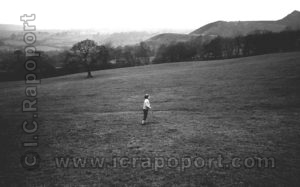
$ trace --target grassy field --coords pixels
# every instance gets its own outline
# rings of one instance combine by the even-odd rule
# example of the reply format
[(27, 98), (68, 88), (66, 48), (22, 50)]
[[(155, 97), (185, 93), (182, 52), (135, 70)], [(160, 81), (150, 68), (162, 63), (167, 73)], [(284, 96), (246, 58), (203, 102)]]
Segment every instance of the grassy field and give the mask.
[[(39, 147), (31, 149), (38, 152), (42, 160), (39, 170), (27, 171), (20, 166), (20, 157), (28, 148), (21, 147), (21, 142), (32, 140), (32, 135), (25, 134), (20, 127), (24, 119), (32, 120), (32, 114), (21, 113), (21, 103), (26, 97), (24, 91), (26, 86), (23, 81), (18, 82), (0, 83), (1, 117), (1, 161), (0, 186), (63, 186), (266, 186), (300, 186), (300, 180), (300, 125), (300, 52), (295, 52), (216, 61), (186, 62), (144, 66), (93, 72), (94, 78), (85, 80), (86, 73), (46, 79), (38, 87), (38, 115), (39, 129), (35, 134), (39, 135)], [(131, 158), (151, 158), (151, 165), (159, 156), (165, 159), (176, 158), (180, 161), (184, 158), (203, 158), (206, 164), (202, 167), (192, 167), (182, 170), (180, 166), (189, 162), (180, 162), (176, 168), (176, 162), (165, 163), (164, 167), (160, 168), (136, 166), (109, 167), (113, 158)], [(94, 168), (87, 166), (83, 168), (56, 168), (55, 157), (86, 158), (99, 157), (104, 158), (108, 168)], [(208, 167), (208, 159), (221, 157), (227, 164), (234, 158), (250, 161), (240, 167)], [(141, 107), (145, 93), (149, 93), (153, 112), (149, 114), (149, 123), (144, 126), (140, 125), (142, 117)], [(263, 157), (275, 159), (275, 167), (259, 167), (256, 161), (252, 168), (250, 162)]]

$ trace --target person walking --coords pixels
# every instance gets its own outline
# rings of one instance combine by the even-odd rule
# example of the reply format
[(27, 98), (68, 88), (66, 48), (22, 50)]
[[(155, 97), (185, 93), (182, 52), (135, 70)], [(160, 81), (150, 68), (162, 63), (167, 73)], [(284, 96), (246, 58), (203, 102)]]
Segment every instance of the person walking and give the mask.
[(143, 109), (143, 116), (142, 125), (144, 125), (146, 121), (148, 113), (148, 110), (151, 109), (149, 98), (150, 100), (150, 98), (149, 94), (145, 94), (144, 98)]

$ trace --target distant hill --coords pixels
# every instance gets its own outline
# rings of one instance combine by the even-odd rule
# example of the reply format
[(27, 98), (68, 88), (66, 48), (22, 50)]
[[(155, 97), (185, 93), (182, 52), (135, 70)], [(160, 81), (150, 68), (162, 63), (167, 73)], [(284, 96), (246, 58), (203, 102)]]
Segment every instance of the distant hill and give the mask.
[(230, 22), (220, 21), (216, 21), (218, 22), (211, 23), (200, 28), (190, 33), (192, 35), (214, 35), (224, 37), (234, 37), (240, 35), (246, 35), (258, 30), (263, 31), (268, 31), (279, 32), (287, 28), (286, 27), (286, 26), (273, 21), (236, 21)]
[[(37, 41), (35, 45), (39, 51), (40, 50), (47, 51), (62, 50), (70, 48), (75, 43), (88, 38), (94, 40), (99, 43), (102, 44), (110, 43), (114, 46), (121, 46), (138, 44), (139, 43), (158, 34), (158, 32), (144, 32), (134, 31), (130, 32), (110, 33), (102, 33), (97, 31), (73, 30), (36, 30), (37, 37)], [(22, 26), (12, 25), (6, 25), (0, 24), (0, 50), (12, 50), (23, 47), (24, 45), (23, 37), (24, 33), (22, 33)]]
[(6, 24), (0, 24), (0, 31), (22, 31), (22, 29), (23, 29), (21, 25)]
[(195, 30), (188, 34), (172, 34), (168, 33), (162, 34), (157, 35), (145, 41), (149, 44), (149, 45), (156, 48), (162, 44), (167, 44), (167, 45), (172, 43), (189, 41), (189, 40), (197, 38), (200, 36), (202, 36), (203, 41), (208, 41), (206, 40), (212, 39), (218, 36), (225, 37), (235, 37), (241, 35), (246, 35), (252, 33), (256, 31), (265, 31), (278, 32), (289, 29), (295, 30), (300, 28), (300, 11), (293, 11), (292, 13), (281, 19), (276, 21), (228, 21), (230, 22), (222, 21), (217, 21), (203, 26)]
[[(266, 31), (279, 32), (288, 29), (294, 30), (296, 29), (300, 29), (300, 11), (294, 11), (280, 20), (272, 21), (217, 21), (203, 26), (195, 30), (188, 34), (171, 33), (151, 32), (127, 32), (104, 34), (95, 30), (88, 31), (82, 30), (38, 30), (38, 40), (37, 45), (39, 49), (47, 51), (50, 50), (62, 50), (70, 47), (77, 42), (89, 38), (101, 43), (110, 43), (115, 46), (134, 45), (144, 40), (152, 49), (157, 49), (160, 45), (164, 44), (168, 45), (172, 43), (183, 42), (194, 40), (206, 42), (218, 36), (227, 37), (234, 37), (240, 35), (246, 35), (255, 31)], [(22, 47), (24, 45), (23, 40), (22, 25), (0, 24), (0, 44), (2, 43), (0, 50), (9, 48), (13, 49)], [(5, 46), (2, 46), (4, 42)]]
[(298, 11), (293, 11), (293, 12), (282, 19), (281, 20), (273, 21), (233, 21), (227, 22), (223, 21), (219, 21), (208, 24), (190, 33), (192, 35), (215, 35), (225, 37), (234, 37), (240, 35), (246, 35), (258, 30), (261, 31), (267, 31), (278, 32), (282, 31), (286, 29), (300, 29), (300, 12)]
[(161, 45), (166, 44), (174, 43), (179, 42), (186, 42), (196, 37), (196, 36), (185, 34), (167, 33), (163, 33), (165, 34), (160, 34), (153, 37), (145, 41), (151, 47), (156, 49), (157, 48)]
[(110, 43), (114, 46), (118, 46), (133, 45), (143, 41), (156, 35), (158, 33), (144, 32), (133, 31), (131, 32), (126, 32), (114, 33), (101, 36), (97, 35), (94, 36), (95, 40), (100, 42), (103, 43)]
[(277, 21), (277, 23), (279, 23), (283, 25), (286, 25), (288, 28), (296, 30), (300, 29), (300, 12), (298, 11), (293, 11), (293, 12), (282, 19)]

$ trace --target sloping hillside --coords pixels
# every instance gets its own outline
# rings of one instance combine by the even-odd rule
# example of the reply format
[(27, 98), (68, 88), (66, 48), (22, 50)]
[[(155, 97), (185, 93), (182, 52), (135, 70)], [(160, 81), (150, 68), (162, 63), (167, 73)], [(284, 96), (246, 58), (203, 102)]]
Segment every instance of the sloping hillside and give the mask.
[(189, 34), (171, 34), (167, 33), (158, 35), (151, 38), (146, 41), (149, 45), (157, 47), (162, 44), (169, 44), (179, 42), (183, 42), (191, 40), (197, 38), (197, 36), (201, 36), (206, 38), (208, 40), (218, 36), (225, 37), (235, 37), (241, 35), (246, 35), (252, 33), (256, 31), (266, 31), (279, 32), (288, 29), (300, 29), (300, 11), (294, 11), (282, 19), (275, 21), (228, 21), (230, 22), (222, 21), (217, 21), (203, 26), (195, 30)]
[(292, 29), (296, 30), (300, 29), (300, 12), (298, 11), (293, 11), (293, 12), (282, 19), (277, 21), (277, 23), (279, 23), (285, 25), (290, 29)]
[(163, 33), (165, 34), (160, 34), (153, 37), (147, 40), (146, 41), (147, 44), (153, 48), (156, 48), (160, 46), (161, 45), (165, 44), (167, 45), (172, 43), (181, 42), (186, 42), (196, 37), (196, 36), (189, 35), (187, 34), (183, 34), (167, 33)]
[[(21, 104), (24, 99), (34, 100), (23, 93), (26, 87), (24, 81), (0, 83), (0, 120), (1, 128), (0, 135), (1, 155), (0, 186), (36, 186), (41, 183), (45, 186), (168, 186), (263, 186), (300, 186), (299, 174), (300, 168), (300, 124), (300, 52), (295, 52), (213, 61), (184, 62), (115, 69), (93, 72), (94, 78), (85, 80), (85, 73), (45, 79), (38, 86), (38, 119), (38, 131), (32, 134), (25, 133), (22, 129), (23, 120), (28, 120), (28, 128), (34, 129), (32, 113), (21, 112)], [(29, 172), (20, 166), (20, 159), (26, 150), (34, 150), (40, 155), (41, 161), (40, 168)], [(149, 113), (148, 123), (144, 126), (140, 125), (142, 117), (141, 107), (144, 93), (149, 93), (153, 113)], [(39, 147), (21, 148), (21, 143), (35, 141), (34, 135), (38, 135)], [(91, 164), (93, 158), (104, 159), (104, 165)], [(111, 165), (114, 159), (122, 158), (125, 164)], [(71, 160), (64, 166), (58, 164), (57, 159)], [(85, 164), (74, 165), (78, 159), (86, 160)], [(190, 165), (187, 164), (189, 160), (183, 162), (183, 158), (191, 159)], [(150, 159), (150, 164), (139, 158)], [(222, 162), (215, 163), (220, 157)], [(161, 159), (155, 164), (156, 159)]]
[(195, 35), (216, 35), (224, 37), (234, 37), (240, 35), (246, 35), (253, 32), (258, 30), (265, 31), (279, 32), (284, 30), (287, 29), (299, 29), (300, 27), (300, 12), (298, 11), (293, 11), (293, 12), (282, 19), (277, 21), (230, 21), (232, 22), (219, 21), (212, 23), (206, 25), (190, 33), (190, 34)]
[(233, 37), (241, 35), (246, 35), (258, 30), (267, 31), (279, 32), (285, 30), (286, 26), (282, 24), (278, 24), (277, 22), (269, 21), (236, 21), (230, 22), (220, 21), (216, 21), (218, 22), (211, 23), (200, 28), (190, 33), (192, 35), (214, 35), (224, 37)]

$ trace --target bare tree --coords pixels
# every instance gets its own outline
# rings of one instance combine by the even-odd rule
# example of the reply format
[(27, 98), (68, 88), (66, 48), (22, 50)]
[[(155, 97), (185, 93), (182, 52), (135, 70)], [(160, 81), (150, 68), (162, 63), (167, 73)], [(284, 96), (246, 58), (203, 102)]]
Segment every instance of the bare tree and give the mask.
[(97, 46), (96, 42), (92, 40), (87, 39), (73, 45), (73, 46), (71, 49), (73, 52), (79, 56), (86, 67), (87, 69), (87, 74), (88, 72), (87, 78), (91, 78), (92, 77), (91, 70), (91, 66), (92, 60), (91, 55), (96, 51), (97, 47)]

